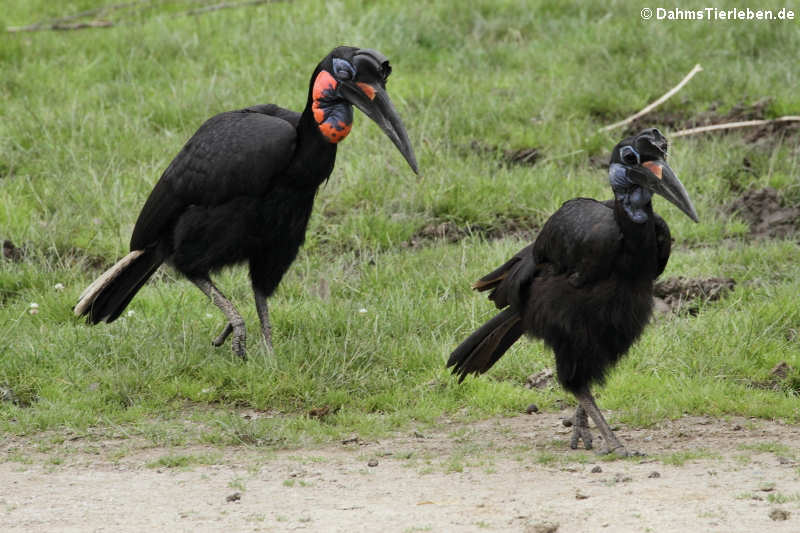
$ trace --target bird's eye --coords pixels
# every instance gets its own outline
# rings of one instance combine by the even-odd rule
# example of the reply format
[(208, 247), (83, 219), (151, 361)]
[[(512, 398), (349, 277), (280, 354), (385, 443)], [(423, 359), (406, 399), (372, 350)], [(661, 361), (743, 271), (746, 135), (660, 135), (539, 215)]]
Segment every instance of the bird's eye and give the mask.
[(627, 164), (632, 165), (639, 164), (640, 160), (639, 154), (637, 153), (635, 149), (629, 146), (623, 146), (620, 150), (620, 155), (622, 160)]
[(355, 69), (352, 64), (345, 60), (337, 58), (333, 58), (333, 65), (334, 75), (340, 80), (345, 80), (343, 81), (351, 80), (355, 75)]

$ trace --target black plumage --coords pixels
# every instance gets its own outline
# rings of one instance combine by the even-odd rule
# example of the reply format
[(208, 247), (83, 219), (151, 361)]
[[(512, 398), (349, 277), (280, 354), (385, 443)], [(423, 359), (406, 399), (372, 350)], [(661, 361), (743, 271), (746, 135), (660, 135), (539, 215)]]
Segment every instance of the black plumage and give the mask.
[(490, 291), (489, 296), (501, 312), (477, 330), (454, 350), (448, 362), (462, 381), (467, 374), (486, 372), (519, 337), (526, 333), (543, 340), (554, 352), (559, 382), (579, 400), (571, 446), (575, 447), (582, 438), (587, 449), (592, 447), (586, 414), (591, 415), (606, 440), (608, 451), (626, 452), (597, 409), (589, 389), (590, 385), (603, 382), (605, 375), (639, 337), (651, 317), (653, 281), (664, 271), (670, 254), (671, 238), (667, 223), (652, 210), (652, 192), (662, 194), (697, 222), (695, 210), (683, 186), (666, 163), (667, 141), (658, 130), (652, 129), (621, 141), (612, 153), (609, 175), (615, 198), (605, 203), (583, 197), (569, 200), (547, 220), (533, 244), (526, 247), (504, 264), (475, 283), (474, 288), (480, 291)]
[(166, 169), (143, 206), (131, 236), (130, 253), (102, 275), (81, 296), (74, 313), (87, 316), (89, 323), (115, 320), (146, 281), (166, 261), (194, 282), (224, 313), (229, 323), (213, 344), (220, 345), (233, 332), (233, 351), (245, 357), (245, 327), (240, 314), (210, 280), (210, 274), (228, 265), (247, 262), (265, 342), (271, 347), (271, 332), (266, 299), (273, 293), (302, 246), (317, 190), (333, 171), (338, 142), (346, 137), (352, 125), (354, 104), (376, 122), (396, 145), (416, 173), (416, 162), (406, 131), (384, 88), (391, 69), (388, 60), (377, 51), (339, 46), (320, 62), (311, 78), (306, 106), (302, 114), (273, 105), (259, 105), (216, 115), (203, 124)]

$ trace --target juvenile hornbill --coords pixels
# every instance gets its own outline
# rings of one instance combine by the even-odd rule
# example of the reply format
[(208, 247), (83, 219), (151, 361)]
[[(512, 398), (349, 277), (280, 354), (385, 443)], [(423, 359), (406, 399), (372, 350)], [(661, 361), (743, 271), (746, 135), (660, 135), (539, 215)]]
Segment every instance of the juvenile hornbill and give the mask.
[(318, 64), (311, 77), (306, 106), (302, 114), (270, 104), (221, 113), (207, 120), (193, 135), (163, 173), (141, 210), (132, 234), (129, 253), (92, 283), (83, 293), (74, 309), (75, 315), (86, 315), (88, 323), (113, 322), (142, 286), (163, 262), (169, 263), (189, 279), (220, 308), (229, 322), (212, 344), (219, 346), (233, 333), (232, 348), (236, 355), (245, 358), (245, 324), (239, 312), (211, 281), (210, 274), (228, 265), (247, 261), (262, 333), (267, 344), (271, 349), (271, 331), (267, 303), (303, 243), (316, 192), (333, 170), (338, 143), (349, 134), (353, 120), (353, 104), (379, 125), (403, 155), (416, 174), (417, 164), (407, 133), (384, 87), (391, 70), (388, 59), (376, 50), (338, 46)]
[(486, 372), (523, 333), (542, 339), (554, 351), (558, 379), (563, 387), (575, 395), (579, 403), (575, 414), (571, 446), (574, 450), (582, 439), (587, 450), (593, 447), (586, 414), (591, 416), (604, 438), (608, 452), (628, 454), (606, 422), (590, 391), (590, 384), (602, 383), (607, 372), (627, 351), (640, 335), (650, 318), (653, 304), (653, 281), (663, 272), (670, 254), (671, 238), (667, 223), (653, 211), (651, 199), (653, 193), (661, 194), (697, 223), (697, 215), (685, 188), (667, 164), (667, 139), (656, 129), (649, 129), (621, 141), (614, 149), (610, 160), (609, 178), (615, 199), (604, 202), (586, 198), (568, 200), (546, 221), (534, 243), (523, 249), (507, 262), (475, 283), (472, 288), (481, 291), (491, 290), (489, 297), (501, 312), (474, 332), (453, 351), (447, 364), (462, 382), (467, 374)]

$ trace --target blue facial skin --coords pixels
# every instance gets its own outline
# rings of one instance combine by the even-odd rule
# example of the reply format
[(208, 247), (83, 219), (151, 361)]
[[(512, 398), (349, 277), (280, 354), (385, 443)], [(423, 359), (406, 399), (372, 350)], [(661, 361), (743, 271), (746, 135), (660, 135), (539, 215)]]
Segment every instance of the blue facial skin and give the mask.
[(349, 62), (345, 60), (338, 58), (333, 58), (332, 62), (334, 73), (338, 80), (349, 80), (355, 77), (356, 73), (355, 67)]
[(323, 110), (324, 114), (324, 118), (323, 123), (328, 123), (334, 128), (341, 132), (353, 123), (353, 111), (352, 106), (337, 97), (332, 97), (329, 99), (325, 98), (319, 101), (319, 108)]
[[(323, 123), (328, 123), (334, 128), (339, 131), (343, 131), (353, 123), (353, 110), (351, 105), (343, 100), (337, 95), (335, 90), (326, 90), (322, 99), (318, 103), (319, 108), (323, 110), (324, 114), (324, 118)], [(356, 72), (355, 67), (348, 61), (338, 58), (333, 58), (332, 63), (337, 80), (349, 80), (356, 76)]]
[(612, 163), (609, 168), (609, 180), (617, 200), (621, 202), (624, 210), (628, 216), (634, 223), (641, 224), (647, 222), (648, 216), (643, 208), (651, 201), (652, 193), (649, 189), (641, 187), (630, 180), (627, 176), (628, 168), (623, 165), (616, 163)]

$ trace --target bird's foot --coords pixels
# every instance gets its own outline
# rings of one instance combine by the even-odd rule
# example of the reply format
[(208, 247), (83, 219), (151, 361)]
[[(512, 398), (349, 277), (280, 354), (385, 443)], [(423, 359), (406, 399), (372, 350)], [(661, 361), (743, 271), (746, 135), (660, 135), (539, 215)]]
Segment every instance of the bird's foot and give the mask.
[(242, 331), (241, 335), (237, 335), (234, 331), (233, 337), (233, 341), (231, 341), (231, 348), (233, 349), (233, 353), (243, 359), (247, 359), (247, 349), (245, 339), (244, 331)]
[(619, 443), (613, 447), (607, 447), (602, 449), (598, 451), (598, 455), (614, 455), (621, 458), (634, 457), (643, 457), (647, 454), (637, 451), (630, 451), (625, 448), (625, 446)]
[(593, 447), (593, 438), (588, 426), (581, 426), (574, 424), (570, 442), (570, 449), (578, 449), (579, 441), (583, 441), (585, 450), (591, 450)]
[(599, 452), (601, 455), (612, 454), (622, 457), (641, 456), (640, 452), (629, 452), (619, 440), (601, 413), (587, 386), (575, 393), (579, 403), (575, 416), (576, 421), (580, 418), (587, 419), (587, 414), (590, 414), (598, 429), (604, 442), (603, 450)]
[(233, 332), (232, 347), (233, 353), (243, 360), (247, 360), (246, 353), (246, 333), (244, 324), (233, 326)]
[(243, 359), (246, 359), (246, 331), (243, 323), (235, 325), (228, 323), (220, 334), (211, 343), (216, 347), (222, 346), (230, 335), (233, 334), (232, 345), (232, 350), (234, 354)]
[(575, 416), (571, 420), (573, 427), (573, 429), (570, 441), (570, 449), (577, 449), (580, 441), (582, 440), (586, 450), (591, 450), (593, 446), (593, 438), (588, 426), (588, 418), (586, 413), (580, 405), (576, 410)]
[(212, 341), (212, 346), (219, 347), (223, 345), (227, 338), (233, 331), (233, 326), (229, 323), (227, 323), (222, 332)]
[(605, 447), (598, 451), (598, 455), (615, 455), (621, 457), (628, 457), (629, 453), (627, 449), (621, 444), (613, 448), (609, 447)]

